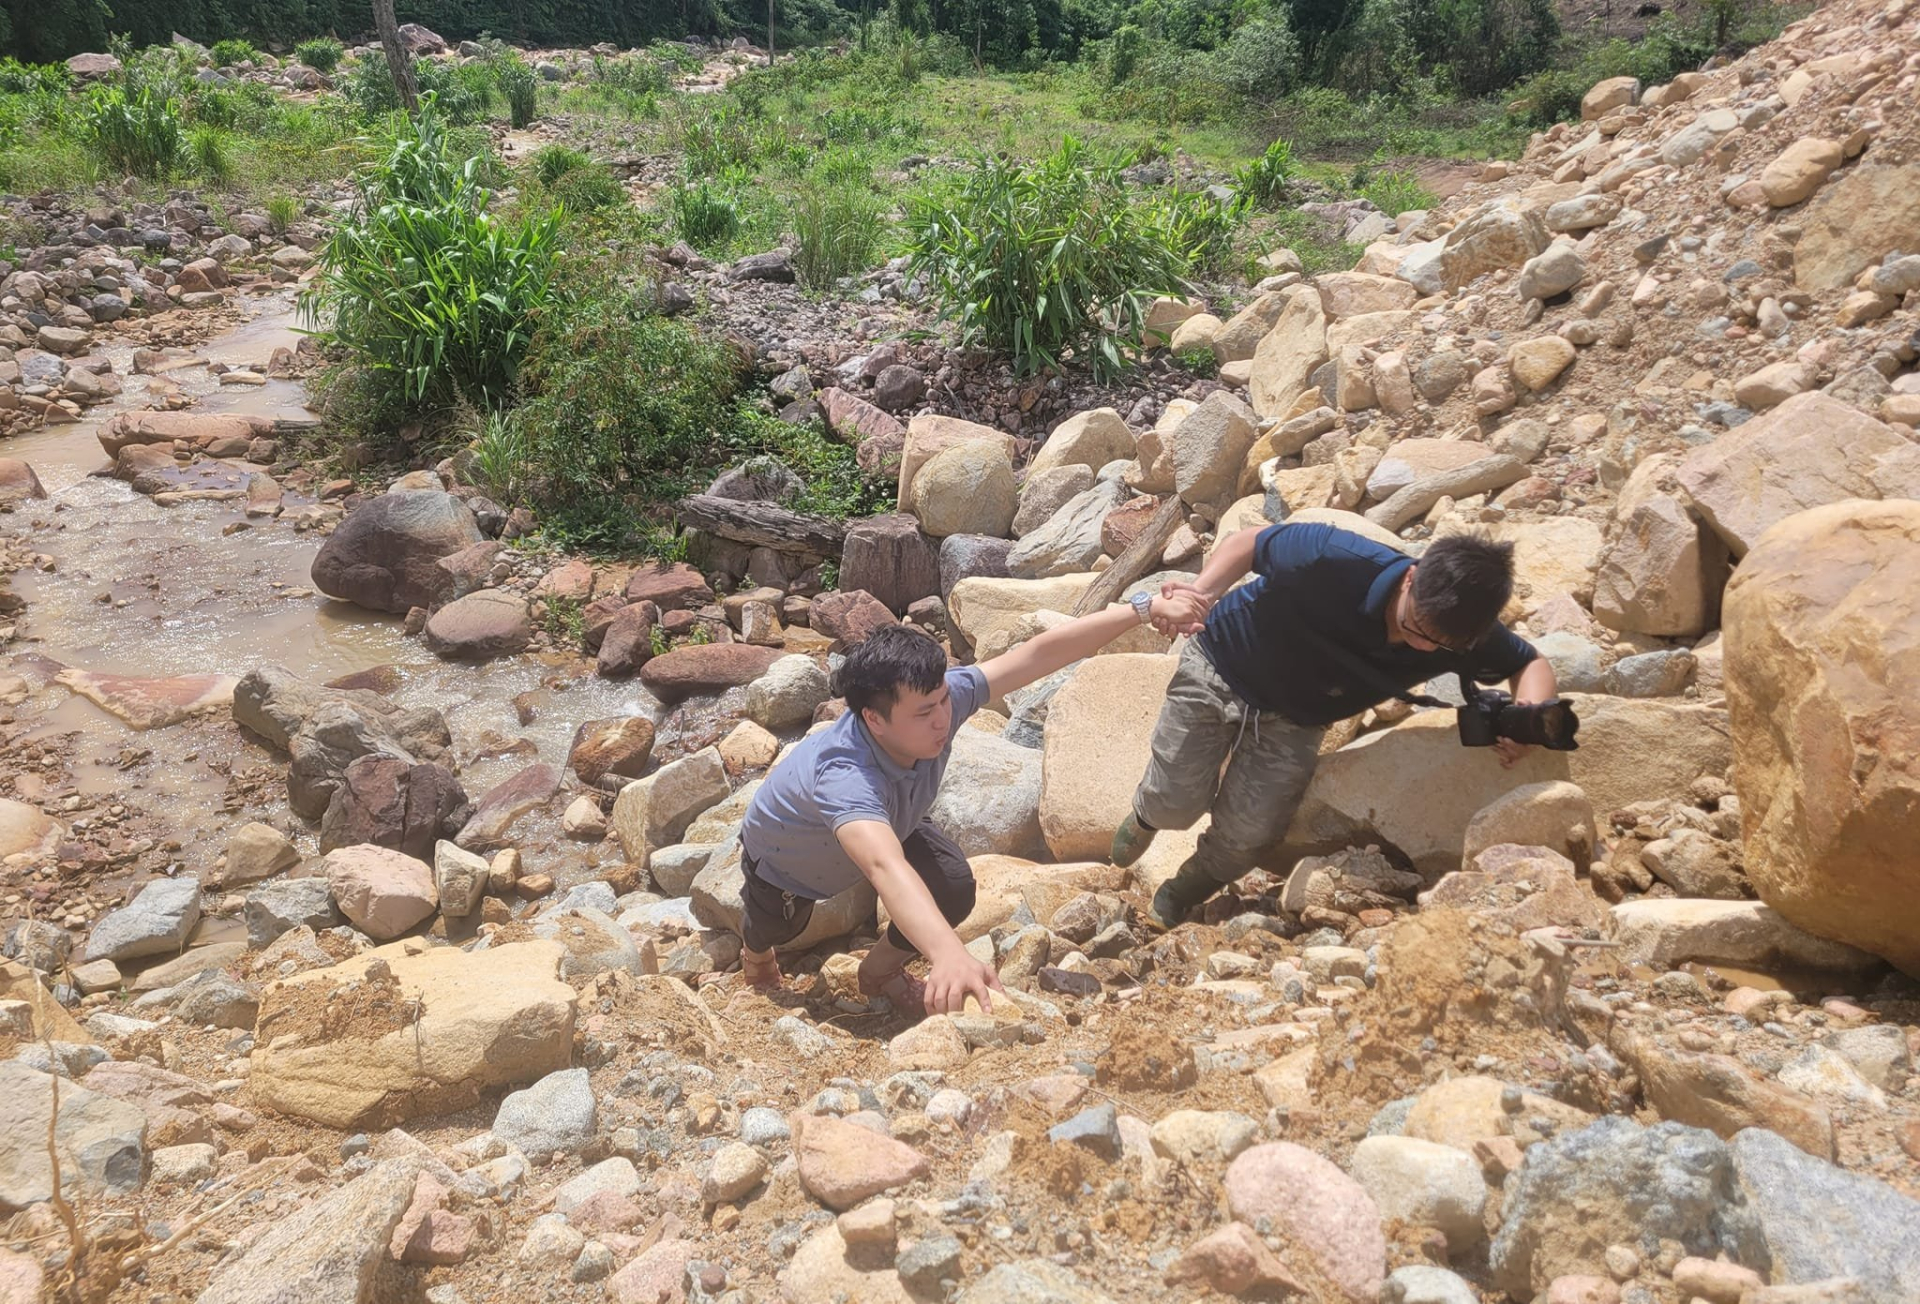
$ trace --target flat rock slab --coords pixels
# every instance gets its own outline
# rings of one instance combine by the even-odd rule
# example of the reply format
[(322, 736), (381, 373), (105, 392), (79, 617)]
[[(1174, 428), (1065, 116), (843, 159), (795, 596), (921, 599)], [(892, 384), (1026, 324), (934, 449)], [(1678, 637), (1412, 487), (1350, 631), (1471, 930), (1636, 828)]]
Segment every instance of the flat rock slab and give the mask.
[(288, 1216), (279, 1217), (240, 1257), (221, 1269), (198, 1299), (198, 1304), (256, 1304), (267, 1299), (279, 1304), (358, 1304), (370, 1296), (375, 1275), (388, 1254), (392, 1234), (412, 1200), (422, 1164), (415, 1157), (384, 1161), (334, 1192), (317, 1197)]
[(138, 731), (167, 726), (203, 712), (230, 709), (238, 677), (226, 675), (198, 674), (166, 678), (142, 678), (108, 674), (69, 668), (59, 673), (55, 680), (104, 709)]
[[(58, 1121), (54, 1133), (63, 1190), (70, 1198), (131, 1193), (144, 1181), (146, 1164), (146, 1117), (140, 1108), (61, 1079), (58, 1083)], [(49, 1117), (53, 1110), (55, 1079), (19, 1063), (0, 1063), (0, 1212), (11, 1212), (52, 1197), (54, 1171), (46, 1149)]]

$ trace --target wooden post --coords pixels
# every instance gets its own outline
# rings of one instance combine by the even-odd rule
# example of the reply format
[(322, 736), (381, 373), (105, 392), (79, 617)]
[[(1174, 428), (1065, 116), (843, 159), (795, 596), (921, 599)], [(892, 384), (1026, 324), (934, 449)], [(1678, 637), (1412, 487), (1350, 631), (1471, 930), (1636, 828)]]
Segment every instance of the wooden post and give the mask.
[(768, 0), (768, 68), (774, 66), (775, 56), (774, 25), (775, 19), (775, 0)]
[(373, 0), (373, 9), (376, 29), (383, 49), (400, 103), (409, 115), (416, 114), (418, 107), (418, 93), (408, 54), (399, 36), (393, 0)]

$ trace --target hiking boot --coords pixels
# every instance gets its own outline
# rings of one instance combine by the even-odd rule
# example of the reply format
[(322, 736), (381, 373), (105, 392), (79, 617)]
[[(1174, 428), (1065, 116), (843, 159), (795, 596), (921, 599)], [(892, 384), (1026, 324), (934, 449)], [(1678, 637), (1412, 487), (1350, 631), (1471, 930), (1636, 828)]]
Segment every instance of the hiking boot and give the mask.
[(1117, 867), (1129, 867), (1141, 859), (1153, 843), (1157, 830), (1142, 826), (1135, 814), (1130, 811), (1115, 831), (1110, 850), (1110, 862)]
[(1194, 860), (1190, 859), (1183, 864), (1174, 877), (1166, 881), (1155, 893), (1147, 916), (1148, 922), (1163, 930), (1170, 929), (1180, 924), (1190, 912), (1206, 902), (1225, 886), (1204, 872)]

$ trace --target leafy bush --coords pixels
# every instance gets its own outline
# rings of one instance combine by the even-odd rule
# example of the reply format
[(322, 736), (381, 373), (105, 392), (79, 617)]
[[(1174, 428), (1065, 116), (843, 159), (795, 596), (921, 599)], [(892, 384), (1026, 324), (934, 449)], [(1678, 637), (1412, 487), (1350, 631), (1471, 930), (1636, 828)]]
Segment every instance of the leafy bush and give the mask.
[[(485, 64), (455, 65), (442, 60), (418, 59), (411, 64), (422, 101), (431, 94), (437, 115), (449, 126), (465, 126), (485, 119), (495, 102), (496, 82), (493, 73)], [(401, 107), (385, 59), (376, 56), (358, 58), (347, 73), (342, 89), (349, 102), (363, 119), (374, 119)]]
[(495, 78), (508, 106), (510, 123), (514, 128), (525, 128), (535, 119), (537, 107), (538, 76), (516, 50), (503, 46), (488, 59)]
[(1302, 78), (1301, 53), (1283, 8), (1274, 8), (1265, 16), (1242, 25), (1216, 54), (1213, 61), (1223, 82), (1234, 93), (1252, 99), (1271, 98), (1283, 93)]
[(71, 80), (69, 70), (62, 64), (35, 64), (23, 63), (9, 56), (0, 60), (0, 93), (20, 95), (39, 93), (61, 93), (67, 89)]
[(1269, 209), (1286, 197), (1288, 184), (1299, 171), (1290, 143), (1280, 138), (1270, 143), (1259, 157), (1237, 170), (1235, 174), (1236, 190), (1245, 204)]
[(1219, 271), (1233, 255), (1232, 239), (1246, 213), (1245, 203), (1237, 194), (1223, 200), (1209, 190), (1189, 190), (1176, 185), (1159, 190), (1147, 204), (1147, 210), (1159, 227), (1165, 244), (1180, 255), (1184, 270)]
[(544, 188), (550, 188), (565, 174), (589, 166), (591, 162), (590, 156), (583, 151), (559, 144), (550, 144), (541, 147), (534, 152), (529, 161), (536, 183)]
[(598, 260), (569, 271), (570, 312), (549, 315), (537, 330), (519, 377), (527, 398), (511, 415), (527, 448), (531, 497), (545, 506), (544, 519), (569, 538), (586, 546), (619, 547), (645, 530), (644, 506), (671, 499), (701, 486), (728, 461), (731, 450), (716, 440), (716, 433), (733, 427), (745, 360), (735, 350), (653, 310), (651, 287), (624, 284), (614, 268)]
[(551, 213), (505, 222), (486, 213), (489, 195), (480, 182), (478, 156), (456, 162), (431, 103), (394, 145), (385, 162), (360, 180), (360, 195), (353, 214), (334, 229), (320, 256), (321, 275), (300, 303), (304, 317), (405, 403), (441, 407), (461, 398), (479, 407), (497, 407), (507, 402), (537, 320), (553, 301), (552, 275), (559, 230)]
[(236, 167), (227, 135), (217, 127), (200, 126), (193, 129), (190, 135), (187, 149), (188, 165), (195, 174), (219, 185), (226, 185), (234, 179)]
[(81, 130), (115, 170), (151, 180), (167, 176), (179, 162), (182, 150), (182, 131), (174, 100), (152, 85), (130, 90), (124, 86), (98, 87), (81, 115)]
[(584, 166), (566, 171), (548, 189), (548, 193), (570, 213), (584, 213), (624, 204), (627, 199), (626, 193), (609, 168), (602, 164), (590, 162)]
[(793, 262), (799, 281), (815, 292), (830, 290), (839, 279), (865, 271), (884, 235), (884, 221), (880, 202), (867, 192), (848, 186), (810, 184), (801, 188), (792, 201), (791, 222), (799, 244)]
[(1070, 358), (1106, 375), (1126, 365), (1126, 351), (1140, 349), (1145, 309), (1153, 298), (1183, 290), (1185, 258), (1154, 213), (1130, 200), (1118, 159), (1098, 159), (1070, 135), (1054, 153), (1030, 166), (998, 158), (984, 158), (955, 185), (915, 196), (908, 217), (908, 245), (916, 274), (925, 276), (965, 337), (1008, 353), (1020, 372), (1054, 367)]
[(345, 52), (342, 43), (330, 37), (318, 37), (299, 42), (294, 48), (295, 57), (301, 63), (323, 74), (330, 74), (339, 63)]
[(710, 250), (722, 245), (739, 233), (742, 224), (739, 204), (726, 188), (702, 180), (695, 183), (681, 185), (668, 192), (668, 201), (676, 227), (682, 238), (697, 249)]
[(1435, 195), (1425, 189), (1411, 172), (1396, 170), (1375, 171), (1367, 168), (1358, 169), (1352, 187), (1355, 193), (1371, 201), (1381, 211), (1393, 218), (1406, 211), (1431, 209), (1438, 201)]
[(217, 67), (226, 67), (256, 59), (258, 54), (247, 40), (235, 38), (230, 38), (216, 41), (209, 50), (213, 63)]
[(1177, 364), (1197, 378), (1206, 379), (1217, 376), (1219, 364), (1217, 357), (1211, 347), (1191, 347), (1181, 351), (1176, 357)]

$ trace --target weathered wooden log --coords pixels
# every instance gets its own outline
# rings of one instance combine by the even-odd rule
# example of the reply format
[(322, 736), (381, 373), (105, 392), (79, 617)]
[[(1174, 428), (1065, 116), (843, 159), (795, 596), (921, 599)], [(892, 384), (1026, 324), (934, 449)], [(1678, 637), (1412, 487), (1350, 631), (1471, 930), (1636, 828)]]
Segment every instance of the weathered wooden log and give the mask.
[(1079, 616), (1100, 610), (1118, 599), (1132, 584), (1155, 569), (1168, 542), (1185, 519), (1185, 509), (1178, 495), (1169, 495), (1138, 537), (1083, 593), (1070, 615)]
[(845, 537), (845, 526), (825, 518), (796, 512), (765, 502), (738, 501), (701, 494), (682, 498), (676, 506), (681, 524), (747, 545), (833, 557), (839, 553)]

